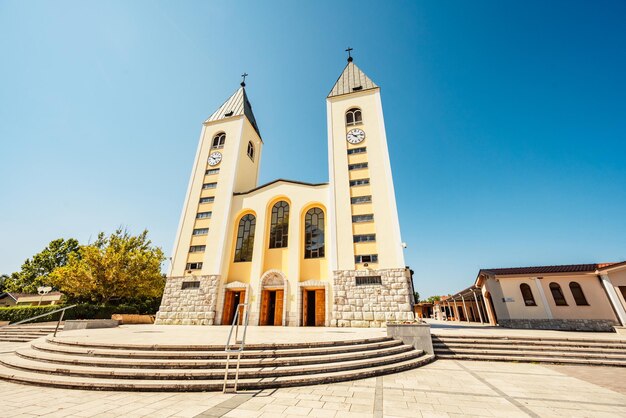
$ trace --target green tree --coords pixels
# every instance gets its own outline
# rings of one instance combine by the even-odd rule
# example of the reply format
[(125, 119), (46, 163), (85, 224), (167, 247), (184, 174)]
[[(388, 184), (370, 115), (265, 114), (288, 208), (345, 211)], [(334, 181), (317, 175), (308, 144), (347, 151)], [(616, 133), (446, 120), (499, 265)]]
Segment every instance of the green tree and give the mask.
[(79, 244), (77, 240), (72, 238), (66, 240), (61, 238), (51, 241), (46, 248), (23, 263), (19, 272), (13, 273), (9, 279), (5, 281), (6, 291), (29, 293), (37, 293), (37, 286), (51, 286), (50, 275), (56, 268), (65, 266), (72, 255), (76, 256), (78, 254)]
[(415, 303), (419, 303), (420, 301), (420, 295), (418, 291), (414, 291), (414, 299)]
[(436, 301), (440, 301), (440, 296), (432, 296), (428, 297), (427, 301), (431, 303), (434, 303)]
[(4, 292), (6, 287), (9, 285), (9, 280), (10, 282), (11, 278), (10, 276), (6, 274), (2, 274), (1, 276), (0, 274), (0, 293)]
[(145, 230), (137, 236), (133, 236), (127, 230), (119, 229), (109, 236), (101, 232), (96, 240), (92, 245), (81, 246), (78, 253), (70, 255), (67, 265), (57, 268), (51, 275), (52, 283), (56, 286), (72, 300), (91, 301), (97, 303), (106, 303), (112, 300), (123, 298), (159, 297), (163, 291), (165, 280), (161, 272), (161, 264), (165, 258), (161, 249), (153, 246), (147, 236), (149, 231)]

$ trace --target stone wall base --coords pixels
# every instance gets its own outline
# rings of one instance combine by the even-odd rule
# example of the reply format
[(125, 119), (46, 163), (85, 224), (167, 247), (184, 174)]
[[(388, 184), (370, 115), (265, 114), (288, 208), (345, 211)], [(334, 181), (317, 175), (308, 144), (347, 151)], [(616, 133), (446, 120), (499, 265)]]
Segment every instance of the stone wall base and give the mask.
[[(413, 291), (410, 274), (407, 269), (380, 269), (378, 270), (351, 270), (335, 271), (333, 278), (333, 296), (331, 326), (346, 327), (384, 327), (387, 321), (414, 320), (413, 305)], [(380, 284), (357, 285), (357, 278), (362, 276), (380, 277)]]
[[(206, 276), (169, 277), (167, 280), (160, 308), (156, 316), (155, 324), (166, 325), (213, 325), (215, 322), (217, 298), (217, 292), (220, 280), (220, 275), (210, 275)], [(192, 282), (193, 284), (188, 287), (183, 290), (183, 283)]]
[(604, 332), (614, 332), (615, 322), (611, 320), (593, 319), (498, 319), (498, 325), (508, 328), (529, 329), (561, 330), (564, 331), (581, 331)]

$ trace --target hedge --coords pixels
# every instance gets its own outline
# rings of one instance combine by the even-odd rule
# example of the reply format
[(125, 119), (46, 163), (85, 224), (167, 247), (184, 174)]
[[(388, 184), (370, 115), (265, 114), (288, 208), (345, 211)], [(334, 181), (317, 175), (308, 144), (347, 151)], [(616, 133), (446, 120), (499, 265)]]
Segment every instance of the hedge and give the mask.
[[(149, 300), (145, 301), (135, 301), (113, 305), (114, 304), (95, 304), (81, 303), (71, 309), (66, 311), (64, 319), (110, 319), (112, 314), (155, 314), (160, 304), (160, 300)], [(48, 305), (44, 306), (19, 306), (0, 308), (0, 321), (9, 321), (13, 323), (59, 309), (67, 305)], [(36, 322), (57, 321), (62, 313), (58, 312), (29, 322)]]

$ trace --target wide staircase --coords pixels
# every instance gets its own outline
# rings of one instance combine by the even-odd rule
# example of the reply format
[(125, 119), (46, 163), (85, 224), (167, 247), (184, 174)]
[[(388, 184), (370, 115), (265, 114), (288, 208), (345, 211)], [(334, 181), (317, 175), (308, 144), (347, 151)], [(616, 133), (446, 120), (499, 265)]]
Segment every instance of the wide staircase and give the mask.
[[(53, 323), (49, 323), (28, 325), (6, 326), (0, 327), (0, 342), (28, 342), (55, 332), (56, 322)], [(61, 324), (58, 331), (60, 331), (64, 328)]]
[[(226, 358), (224, 346), (138, 345), (89, 344), (48, 337), (34, 341), (30, 345), (0, 357), (0, 379), (23, 383), (77, 389), (144, 391), (222, 391)], [(240, 360), (239, 389), (260, 389), (319, 384), (367, 378), (415, 368), (433, 361), (434, 357), (390, 338), (382, 337), (358, 340), (305, 343), (273, 344), (248, 344)], [(229, 380), (234, 378), (235, 363), (231, 358)]]
[(434, 354), (441, 359), (532, 362), (543, 363), (574, 364), (626, 367), (626, 340), (610, 339), (539, 337), (483, 336), (456, 336), (432, 335)]

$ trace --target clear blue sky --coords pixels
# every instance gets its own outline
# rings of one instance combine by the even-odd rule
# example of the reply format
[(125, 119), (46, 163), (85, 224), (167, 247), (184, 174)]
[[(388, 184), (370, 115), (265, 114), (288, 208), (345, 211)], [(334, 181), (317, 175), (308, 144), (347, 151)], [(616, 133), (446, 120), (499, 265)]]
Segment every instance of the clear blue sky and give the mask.
[(0, 273), (14, 271), (26, 259), (57, 237), (75, 237), (83, 243), (122, 224), (134, 232), (147, 228), (153, 241), (170, 254), (202, 122), (238, 87), (241, 72), (249, 72), (248, 91), (265, 143), (261, 172), (261, 183), (280, 177), (312, 182), (327, 181), (325, 97), (345, 65), (345, 48), (352, 45), (356, 63), (381, 87), (403, 238), (407, 242), (406, 261), (416, 272), (416, 286), (423, 297), (456, 291), (471, 284), (479, 268), (626, 260), (626, 1), (470, 1), (332, 1), (304, 2), (10, 1), (0, 0)]

